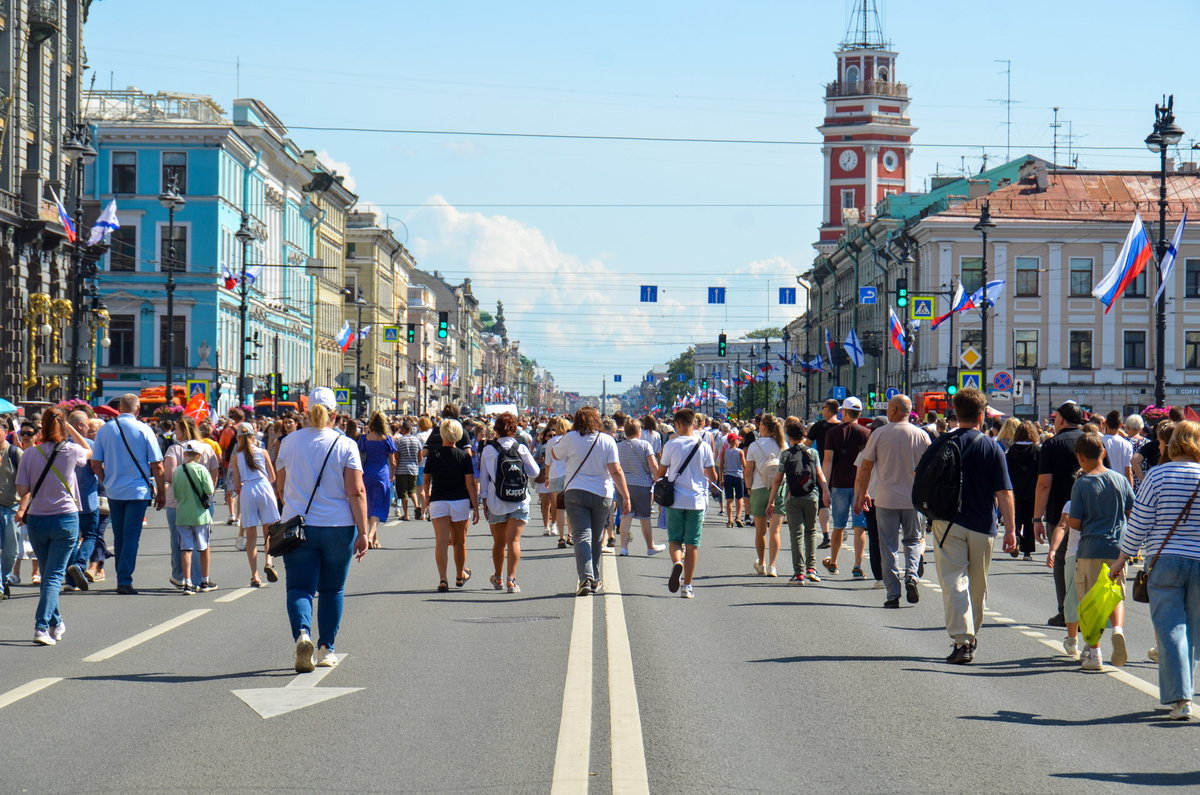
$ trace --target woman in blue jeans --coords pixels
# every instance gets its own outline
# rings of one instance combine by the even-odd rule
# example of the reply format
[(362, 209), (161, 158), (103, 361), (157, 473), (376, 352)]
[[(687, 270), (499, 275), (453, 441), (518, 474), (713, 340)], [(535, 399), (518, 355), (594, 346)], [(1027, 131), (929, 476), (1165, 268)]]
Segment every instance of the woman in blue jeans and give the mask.
[[(287, 609), (295, 645), (295, 671), (311, 673), (315, 666), (332, 667), (338, 663), (333, 650), (343, 610), (344, 590), (352, 555), (361, 560), (368, 548), (366, 495), (358, 449), (354, 441), (334, 430), (336, 402), (332, 389), (318, 386), (309, 396), (308, 426), (288, 435), (281, 444), (276, 464), (276, 488), (284, 504), (280, 521), (285, 522), (298, 515), (305, 518), (306, 543), (284, 557), (287, 592)], [(317, 596), (317, 644), (311, 638), (314, 600)]]
[[(50, 647), (62, 639), (66, 628), (58, 609), (59, 596), (69, 559), (79, 541), (79, 497), (75, 468), (86, 464), (91, 457), (91, 450), (76, 429), (70, 426), (58, 409), (51, 407), (43, 412), (41, 433), (21, 458), (16, 481), (20, 502), (16, 514), (17, 521), (25, 523), (42, 575), (40, 596), (36, 613), (34, 643)], [(74, 443), (65, 440), (68, 434), (75, 439)]]
[(1125, 564), (1144, 547), (1146, 566), (1150, 571), (1148, 586), (1151, 616), (1158, 642), (1158, 663), (1160, 703), (1171, 706), (1169, 719), (1190, 721), (1200, 643), (1200, 424), (1186, 421), (1176, 424), (1168, 444), (1169, 462), (1153, 467), (1145, 476), (1121, 542), (1121, 553), (1109, 574), (1115, 580), (1125, 577)]
[(579, 580), (577, 595), (584, 596), (601, 590), (600, 561), (603, 549), (602, 537), (607, 520), (611, 512), (615, 487), (622, 497), (622, 513), (630, 513), (631, 506), (627, 485), (618, 458), (618, 449), (614, 438), (604, 433), (598, 409), (586, 405), (576, 413), (571, 431), (560, 437), (552, 451), (552, 457), (565, 463), (564, 500), (565, 508), (573, 539)]

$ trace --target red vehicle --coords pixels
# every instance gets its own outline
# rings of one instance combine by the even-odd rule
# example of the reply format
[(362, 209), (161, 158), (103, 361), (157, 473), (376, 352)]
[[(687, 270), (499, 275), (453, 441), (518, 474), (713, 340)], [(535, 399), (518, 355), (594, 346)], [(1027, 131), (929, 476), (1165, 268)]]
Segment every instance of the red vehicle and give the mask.
[(927, 413), (931, 411), (943, 416), (951, 409), (951, 396), (944, 392), (918, 392), (913, 395), (913, 410), (923, 422)]

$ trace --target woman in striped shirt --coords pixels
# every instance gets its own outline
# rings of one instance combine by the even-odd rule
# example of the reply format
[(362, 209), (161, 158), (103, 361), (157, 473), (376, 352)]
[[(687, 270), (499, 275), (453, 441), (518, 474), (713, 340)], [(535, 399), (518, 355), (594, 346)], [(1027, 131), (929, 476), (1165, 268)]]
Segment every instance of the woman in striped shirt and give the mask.
[[(1152, 567), (1148, 586), (1152, 619), (1159, 642), (1158, 651), (1160, 702), (1171, 706), (1170, 719), (1189, 720), (1192, 715), (1192, 698), (1200, 637), (1200, 424), (1186, 421), (1176, 424), (1167, 449), (1170, 460), (1151, 469), (1145, 477), (1121, 543), (1121, 552), (1110, 574), (1114, 580), (1124, 577), (1124, 566), (1144, 546), (1148, 549), (1147, 565)], [(1167, 535), (1178, 518), (1179, 522), (1168, 542)]]

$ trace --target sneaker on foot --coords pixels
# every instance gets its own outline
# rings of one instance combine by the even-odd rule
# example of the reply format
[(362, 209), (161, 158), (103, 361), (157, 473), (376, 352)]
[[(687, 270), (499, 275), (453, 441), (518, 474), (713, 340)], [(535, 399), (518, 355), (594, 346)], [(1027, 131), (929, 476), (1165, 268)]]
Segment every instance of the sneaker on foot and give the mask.
[(1100, 648), (1089, 648), (1084, 652), (1082, 663), (1082, 669), (1092, 671), (1099, 671), (1103, 670), (1103, 662)]
[(1150, 662), (1158, 663), (1158, 652), (1157, 647), (1151, 647), (1147, 653), (1147, 657)]
[(906, 579), (906, 599), (908, 603), (914, 604), (919, 602), (920, 597), (919, 590), (917, 586), (917, 579), (910, 577)]
[(194, 595), (198, 592), (196, 586), (189, 581), (185, 581), (181, 589), (181, 593), (186, 596), (190, 596)]
[(950, 664), (967, 664), (973, 661), (973, 651), (971, 645), (969, 644), (956, 645), (950, 655), (946, 658), (946, 662)]
[(789, 583), (794, 584), (804, 584), (805, 578), (805, 574), (802, 572), (797, 572), (789, 579)]
[(668, 582), (668, 588), (671, 593), (675, 593), (679, 591), (682, 574), (684, 568), (682, 562), (674, 562)]
[(35, 630), (34, 643), (39, 645), (48, 646), (52, 646), (57, 643), (48, 630)]
[(181, 580), (171, 576), (169, 579), (169, 583), (177, 589), (179, 590), (183, 590), (186, 584), (186, 580)]
[(1069, 636), (1063, 639), (1063, 646), (1065, 654), (1072, 659), (1078, 659), (1079, 657), (1078, 638)]
[(756, 560), (753, 565), (754, 571), (759, 575), (764, 575), (766, 570), (764, 566), (761, 561)]
[(694, 598), (693, 590), (692, 585), (688, 584), (684, 584), (681, 589), (681, 597), (688, 599)]
[(208, 579), (204, 579), (197, 588), (201, 592), (209, 592), (217, 590), (218, 586), (212, 581)]
[(83, 567), (73, 564), (67, 568), (67, 573), (77, 589), (85, 591), (89, 589), (89, 581), (85, 574)]
[(295, 649), (295, 671), (299, 673), (308, 673), (313, 671), (315, 667), (313, 658), (314, 652), (314, 645), (307, 631), (302, 630), (297, 639)]
[(577, 590), (577, 596), (585, 596), (591, 594), (591, 586), (589, 580), (584, 580), (579, 583)]
[(1125, 638), (1121, 629), (1114, 629), (1112, 636), (1113, 649), (1110, 661), (1113, 666), (1122, 667), (1126, 664), (1128, 658)]
[(765, 574), (769, 577), (777, 577), (776, 567), (772, 565), (767, 567)]
[(60, 641), (65, 633), (65, 622), (60, 619), (59, 625), (49, 627), (49, 633), (55, 642)]
[(899, 609), (900, 605), (899, 602), (899, 598), (895, 598), (886, 600), (883, 607), (889, 609)]
[(826, 536), (818, 545), (817, 549), (827, 549), (831, 547), (830, 539)]
[(886, 588), (885, 584), (880, 580), (875, 580), (872, 586), (872, 589), (882, 589)]
[(1168, 714), (1168, 718), (1172, 720), (1189, 721), (1192, 716), (1192, 703), (1189, 701), (1178, 702)]
[(1066, 626), (1065, 618), (1061, 612), (1047, 619), (1046, 624), (1049, 626), (1061, 628)]
[(600, 593), (603, 587), (603, 583), (601, 579), (596, 579), (591, 581), (591, 588), (594, 595)]
[(619, 553), (620, 556), (628, 556), (628, 548), (626, 547), (621, 547)]
[(809, 568), (806, 573), (806, 579), (811, 582), (818, 583), (816, 582), (821, 582), (821, 579), (818, 575), (815, 569)]
[(317, 654), (316, 666), (330, 668), (338, 666), (338, 659), (332, 650), (323, 646), (318, 649)]
[(852, 579), (859, 580), (865, 579), (863, 571), (860, 567), (854, 567), (852, 570)]
[(660, 553), (666, 550), (666, 544), (657, 544), (650, 548), (647, 549), (647, 555), (652, 556)]
[(246, 539), (243, 537), (238, 537), (235, 542), (235, 546), (238, 551), (246, 551)]

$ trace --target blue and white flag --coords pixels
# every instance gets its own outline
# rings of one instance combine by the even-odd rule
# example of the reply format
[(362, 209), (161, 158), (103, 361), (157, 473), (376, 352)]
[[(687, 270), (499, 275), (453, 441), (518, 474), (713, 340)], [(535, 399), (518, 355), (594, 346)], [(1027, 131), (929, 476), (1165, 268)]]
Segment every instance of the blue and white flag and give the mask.
[(844, 347), (851, 360), (855, 367), (862, 367), (865, 362), (865, 357), (864, 352), (858, 337), (854, 329), (851, 329), (844, 343)]
[(1187, 219), (1187, 214), (1186, 210), (1176, 230), (1169, 247), (1159, 267), (1160, 275), (1160, 285), (1153, 302), (1156, 303), (1163, 292), (1171, 274), (1184, 229)]
[(99, 216), (92, 228), (87, 244), (93, 246), (103, 241), (105, 235), (120, 228), (117, 213), (117, 204), (114, 198)]

